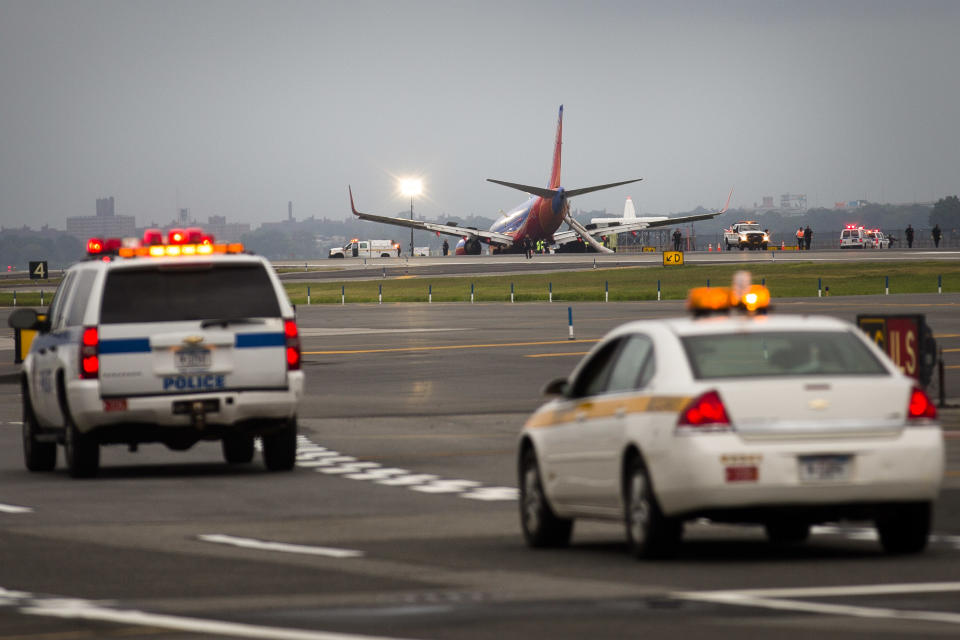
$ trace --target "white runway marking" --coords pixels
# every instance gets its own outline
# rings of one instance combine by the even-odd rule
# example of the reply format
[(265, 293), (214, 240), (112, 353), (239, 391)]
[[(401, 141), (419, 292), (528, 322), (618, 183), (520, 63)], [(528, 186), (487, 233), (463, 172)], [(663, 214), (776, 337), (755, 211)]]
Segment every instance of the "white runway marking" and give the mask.
[(265, 640), (400, 640), (388, 637), (265, 626), (162, 614), (154, 614), (142, 611), (117, 609), (82, 599), (66, 598), (36, 597), (27, 592), (9, 591), (0, 587), (0, 606), (18, 606), (20, 612), (24, 614), (74, 620), (86, 620), (164, 629), (193, 633), (199, 633), (244, 638), (255, 638)]
[(198, 536), (201, 541), (229, 545), (249, 549), (324, 556), (335, 558), (348, 558), (361, 557), (365, 554), (361, 551), (326, 547), (322, 547), (265, 541), (220, 534), (205, 534)]
[(417, 492), (431, 494), (455, 494), (467, 499), (482, 501), (515, 501), (518, 497), (518, 489), (511, 487), (487, 487), (476, 481), (459, 479), (444, 479), (435, 475), (415, 473), (404, 469), (383, 467), (380, 463), (363, 461), (316, 444), (303, 436), (298, 436), (297, 458), (296, 465), (302, 468), (310, 468), (317, 472), (329, 475), (336, 475), (352, 480), (371, 481), (380, 485), (405, 487)]
[(878, 585), (856, 585), (836, 587), (819, 587), (692, 592), (677, 592), (670, 595), (679, 599), (729, 605), (863, 618), (895, 619), (960, 624), (960, 614), (950, 612), (903, 610), (884, 607), (869, 607), (811, 602), (785, 598), (801, 598), (907, 594), (960, 592), (960, 582), (927, 583)]
[(31, 513), (34, 511), (33, 508), (21, 506), (0, 503), (0, 513), (17, 514)]

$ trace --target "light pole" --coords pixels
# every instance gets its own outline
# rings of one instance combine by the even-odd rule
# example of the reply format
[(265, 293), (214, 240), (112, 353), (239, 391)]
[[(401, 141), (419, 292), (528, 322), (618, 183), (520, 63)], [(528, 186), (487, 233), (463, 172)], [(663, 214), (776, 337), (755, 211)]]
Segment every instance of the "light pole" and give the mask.
[[(413, 197), (422, 193), (422, 180), (415, 178), (407, 178), (400, 181), (400, 186), (402, 194), (410, 197), (410, 220), (413, 221)], [(414, 230), (411, 225), (410, 238), (410, 257), (414, 256)]]

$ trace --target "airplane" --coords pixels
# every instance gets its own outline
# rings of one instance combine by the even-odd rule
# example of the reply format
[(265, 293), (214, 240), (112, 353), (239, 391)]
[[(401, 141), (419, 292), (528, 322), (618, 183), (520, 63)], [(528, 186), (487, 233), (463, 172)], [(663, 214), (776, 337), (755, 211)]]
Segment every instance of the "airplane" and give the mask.
[[(589, 230), (570, 215), (569, 198), (640, 181), (640, 178), (575, 189), (566, 189), (561, 186), (561, 160), (563, 104), (559, 110), (551, 174), (546, 187), (537, 187), (488, 178), (487, 181), (528, 193), (530, 197), (523, 203), (509, 211), (487, 230), (456, 226), (456, 222), (445, 224), (365, 213), (356, 209), (352, 188), (348, 185), (352, 213), (360, 219), (459, 237), (455, 250), (456, 255), (480, 255), (484, 243), (495, 253), (523, 252), (526, 238), (534, 245), (540, 240), (559, 245), (581, 239), (600, 253), (614, 253), (597, 240), (595, 236), (628, 232), (649, 227), (665, 226), (712, 218), (726, 211), (726, 207), (721, 211), (704, 214), (671, 218), (639, 218), (634, 221)], [(568, 224), (569, 230), (558, 231), (564, 222)]]
[(631, 197), (627, 196), (624, 207), (623, 217), (617, 218), (611, 218), (607, 217), (599, 218), (592, 218), (589, 224), (600, 225), (606, 225), (619, 224), (630, 221), (636, 220), (637, 216), (635, 210)]

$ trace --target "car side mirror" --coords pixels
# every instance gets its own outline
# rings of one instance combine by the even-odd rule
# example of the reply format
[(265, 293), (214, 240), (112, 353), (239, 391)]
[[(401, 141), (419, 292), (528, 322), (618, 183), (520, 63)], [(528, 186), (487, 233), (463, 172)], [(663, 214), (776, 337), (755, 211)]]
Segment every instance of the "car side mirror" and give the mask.
[(542, 394), (546, 396), (557, 395), (566, 396), (569, 390), (569, 386), (567, 378), (557, 378), (547, 383), (542, 390)]
[(13, 311), (8, 318), (8, 326), (15, 329), (26, 330), (35, 330), (41, 332), (49, 331), (49, 324), (46, 320), (45, 316), (38, 314), (34, 309), (22, 308)]

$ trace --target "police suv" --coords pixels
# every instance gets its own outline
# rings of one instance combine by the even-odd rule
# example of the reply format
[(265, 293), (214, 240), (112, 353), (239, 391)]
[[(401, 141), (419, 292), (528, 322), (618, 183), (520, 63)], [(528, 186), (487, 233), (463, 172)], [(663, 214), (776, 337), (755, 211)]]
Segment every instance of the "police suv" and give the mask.
[(292, 307), (267, 259), (243, 253), (242, 244), (216, 244), (199, 229), (171, 230), (166, 244), (160, 231), (148, 230), (142, 242), (92, 239), (88, 244), (89, 259), (68, 268), (45, 317), (30, 309), (18, 309), (9, 317), (11, 327), (38, 331), (24, 362), (22, 380), (24, 458), (29, 471), (50, 471), (56, 466), (57, 444), (63, 444), (67, 466), (72, 477), (89, 477), (98, 473), (100, 445), (125, 444), (134, 452), (139, 443), (159, 442), (174, 450), (186, 450), (201, 440), (220, 440), (227, 463), (247, 463), (253, 459), (255, 438), (261, 438), (265, 467), (275, 471), (293, 469), (296, 454), (297, 410), (303, 391), (299, 335)]

